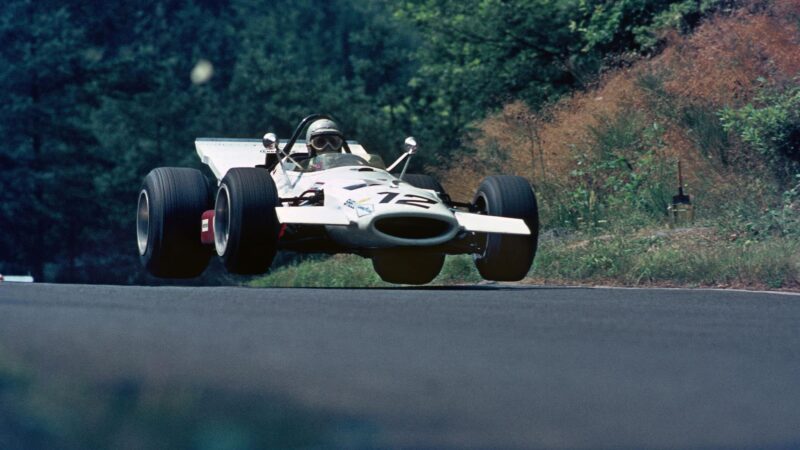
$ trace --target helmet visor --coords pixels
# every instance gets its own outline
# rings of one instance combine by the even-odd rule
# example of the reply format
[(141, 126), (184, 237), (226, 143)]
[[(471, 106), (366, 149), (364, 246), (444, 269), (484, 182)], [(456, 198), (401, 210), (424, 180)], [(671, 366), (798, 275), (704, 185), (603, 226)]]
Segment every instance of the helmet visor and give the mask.
[(331, 134), (325, 135), (320, 135), (312, 137), (309, 143), (314, 150), (319, 151), (329, 150), (330, 151), (336, 151), (340, 150), (342, 146), (343, 140), (340, 136)]

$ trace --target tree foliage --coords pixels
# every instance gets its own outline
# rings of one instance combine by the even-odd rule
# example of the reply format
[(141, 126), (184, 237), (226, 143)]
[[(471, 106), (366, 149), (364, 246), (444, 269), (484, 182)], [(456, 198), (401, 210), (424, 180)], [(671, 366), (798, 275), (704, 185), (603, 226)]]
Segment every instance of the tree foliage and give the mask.
[[(4, 139), (0, 143), (0, 271), (33, 274), (36, 279), (90, 282), (144, 282), (133, 242), (133, 206), (142, 177), (157, 166), (199, 166), (192, 143), (197, 136), (257, 137), (269, 130), (287, 137), (301, 117), (318, 111), (337, 116), (346, 132), (389, 160), (398, 154), (405, 134), (416, 134), (424, 149), (414, 163), (419, 167), (444, 160), (462, 149), (469, 124), (510, 100), (522, 100), (534, 107), (588, 83), (599, 71), (607, 54), (643, 48), (636, 37), (660, 15), (681, 3), (664, 0), (628, 0), (610, 3), (597, 0), (479, 0), (271, 1), (241, 0), (209, 1), (147, 0), (117, 3), (8, 0), (0, 12), (0, 130)], [(214, 69), (210, 79), (194, 81), (189, 76), (200, 61), (208, 61)]]
[(64, 272), (74, 273), (80, 251), (77, 245), (84, 231), (74, 216), (79, 212), (90, 217), (100, 211), (97, 202), (83, 203), (92, 194), (90, 174), (101, 171), (100, 163), (91, 148), (93, 140), (86, 119), (92, 99), (89, 88), (94, 67), (92, 56), (87, 50), (87, 37), (68, 9), (53, 2), (17, 2), (6, 6), (0, 13), (0, 88), (4, 98), (0, 105), (0, 128), (3, 138), (0, 160), (0, 177), (4, 181), (0, 190), (2, 220), (4, 232), (0, 234), (1, 259), (17, 270), (29, 270), (39, 279), (44, 277), (47, 264), (55, 258), (61, 259)]
[(415, 94), (412, 98), (412, 123), (430, 123), (417, 128), (443, 159), (453, 150), (470, 144), (461, 141), (468, 124), (514, 100), (522, 100), (535, 109), (572, 90), (586, 87), (594, 81), (601, 70), (624, 54), (652, 51), (660, 41), (661, 31), (666, 28), (686, 32), (696, 25), (702, 15), (728, 2), (721, 0), (624, 0), (612, 2), (601, 0), (537, 0), (523, 1), (501, 0), (407, 0), (398, 7), (397, 17), (415, 26), (422, 38), (415, 55), (420, 67), (410, 82)]

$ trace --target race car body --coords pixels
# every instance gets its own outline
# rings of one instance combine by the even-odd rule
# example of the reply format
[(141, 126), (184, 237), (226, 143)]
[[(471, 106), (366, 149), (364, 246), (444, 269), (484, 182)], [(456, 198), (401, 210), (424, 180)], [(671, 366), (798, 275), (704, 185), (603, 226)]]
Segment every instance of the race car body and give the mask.
[[(212, 247), (231, 273), (262, 273), (269, 268), (276, 251), (285, 250), (305, 252), (352, 253), (371, 258), (376, 271), (385, 281), (423, 285), (438, 275), (446, 254), (474, 254), (479, 271), (486, 279), (513, 280), (522, 278), (531, 266), (536, 247), (538, 224), (535, 196), (528, 182), (519, 177), (499, 176), (486, 178), (472, 203), (453, 202), (438, 182), (429, 176), (405, 173), (408, 161), (416, 151), (416, 142), (410, 137), (406, 143), (406, 151), (397, 162), (387, 168), (380, 157), (369, 153), (356, 141), (345, 141), (340, 152), (315, 154), (298, 136), (310, 121), (328, 116), (314, 115), (302, 120), (291, 139), (279, 141), (269, 133), (263, 140), (199, 138), (195, 141), (197, 153), (216, 178), (216, 189), (203, 189), (204, 177), (188, 169), (156, 168), (146, 179), (140, 195), (137, 223), (140, 256), (145, 266), (156, 276), (195, 276), (206, 266), (201, 263), (174, 270), (186, 258), (205, 258), (205, 265)], [(194, 215), (198, 244), (174, 249), (156, 238), (164, 238), (164, 232), (179, 233), (166, 223), (165, 198), (158, 190), (179, 190), (194, 198), (191, 205), (171, 205), (173, 210), (190, 209), (194, 212), (173, 212), (172, 224), (183, 221), (188, 224), (183, 233), (193, 234), (189, 225)], [(403, 161), (406, 165), (399, 176), (391, 172)], [(153, 215), (163, 223), (153, 224)]]

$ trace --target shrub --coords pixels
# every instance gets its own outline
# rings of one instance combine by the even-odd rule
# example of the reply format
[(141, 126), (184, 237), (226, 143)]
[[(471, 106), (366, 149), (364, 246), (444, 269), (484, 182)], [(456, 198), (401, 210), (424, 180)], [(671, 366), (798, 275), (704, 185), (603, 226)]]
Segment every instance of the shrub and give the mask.
[(758, 213), (742, 216), (744, 220), (740, 220), (742, 231), (747, 233), (750, 238), (758, 240), (764, 240), (774, 236), (800, 238), (800, 173), (796, 177), (796, 185), (783, 193), (780, 205), (764, 209)]
[(800, 171), (800, 86), (793, 86), (781, 89), (766, 88), (758, 95), (754, 104), (748, 104), (738, 109), (726, 108), (719, 113), (724, 130), (732, 131), (745, 143), (769, 163), (779, 180), (787, 182)]
[(649, 23), (632, 28), (636, 43), (644, 50), (655, 50), (663, 41), (665, 36), (669, 31), (674, 30), (682, 34), (688, 33), (696, 27), (702, 18), (716, 11), (726, 7), (729, 9), (737, 6), (741, 2), (733, 0), (685, 0), (669, 4), (667, 9), (656, 14)]
[(672, 195), (672, 181), (675, 177), (675, 161), (664, 153), (663, 128), (657, 122), (649, 123), (633, 110), (624, 110), (613, 116), (599, 118), (596, 125), (589, 127), (590, 139), (576, 161), (577, 168), (571, 172), (573, 184), (568, 201), (574, 220), (574, 225), (596, 225), (604, 223), (611, 218), (617, 221), (624, 221), (635, 227), (663, 218)]

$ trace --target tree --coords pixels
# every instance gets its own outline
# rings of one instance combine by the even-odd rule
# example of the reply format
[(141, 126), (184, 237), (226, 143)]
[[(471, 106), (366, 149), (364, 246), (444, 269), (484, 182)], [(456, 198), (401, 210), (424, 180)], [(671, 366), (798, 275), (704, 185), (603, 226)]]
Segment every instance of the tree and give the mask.
[(439, 158), (447, 158), (454, 151), (469, 147), (469, 125), (512, 101), (521, 100), (534, 110), (568, 92), (585, 87), (595, 79), (602, 68), (627, 52), (650, 51), (655, 45), (655, 27), (696, 23), (700, 15), (725, 2), (721, 0), (682, 0), (625, 0), (614, 2), (602, 0), (537, 0), (525, 1), (503, 0), (407, 0), (395, 6), (397, 17), (415, 28), (419, 36), (415, 54), (418, 68), (410, 82), (410, 119), (423, 139), (439, 150)]
[(92, 154), (86, 151), (94, 142), (86, 126), (84, 109), (93, 56), (84, 35), (67, 8), (48, 1), (17, 1), (6, 5), (0, 14), (0, 88), (4, 98), (0, 105), (0, 125), (4, 139), (0, 148), (0, 199), (0, 221), (8, 225), (0, 236), (0, 261), (13, 272), (31, 272), (36, 280), (55, 279), (61, 271), (74, 272), (78, 261), (81, 229), (74, 216), (94, 211), (84, 201), (92, 193), (90, 172), (95, 161)]
[[(94, 86), (98, 98), (89, 115), (91, 128), (107, 170), (94, 176), (94, 187), (99, 198), (114, 199), (105, 203), (96, 231), (87, 242), (86, 252), (88, 279), (94, 282), (145, 282), (146, 278), (139, 264), (133, 239), (135, 227), (133, 211), (141, 181), (151, 169), (161, 166), (179, 166), (202, 167), (194, 152), (194, 137), (222, 132), (219, 99), (216, 93), (231, 77), (225, 69), (233, 59), (233, 32), (221, 19), (215, 19), (210, 6), (191, 4), (172, 5), (168, 2), (154, 0), (133, 5), (122, 4), (107, 14), (134, 18), (107, 32), (114, 35), (98, 36), (99, 42), (112, 43), (105, 48), (107, 56), (102, 63), (103, 75)], [(211, 61), (215, 68), (212, 78), (199, 83), (193, 82), (190, 76), (193, 68), (200, 60)], [(229, 12), (217, 3), (217, 16), (227, 17)]]

